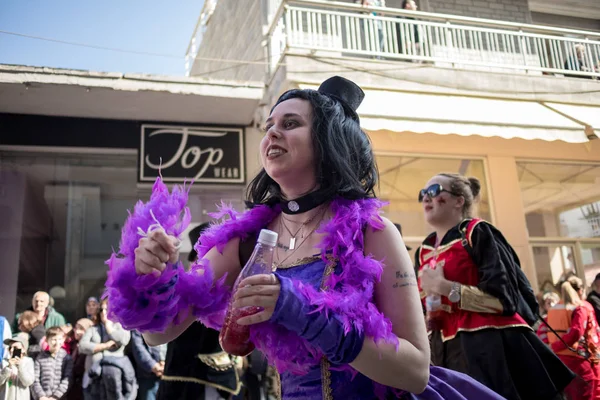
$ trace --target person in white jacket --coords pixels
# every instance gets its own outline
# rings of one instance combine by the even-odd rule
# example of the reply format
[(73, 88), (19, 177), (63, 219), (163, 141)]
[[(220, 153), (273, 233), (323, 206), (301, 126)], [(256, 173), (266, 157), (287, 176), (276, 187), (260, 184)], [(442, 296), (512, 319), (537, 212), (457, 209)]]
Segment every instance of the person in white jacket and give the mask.
[[(4, 316), (0, 315), (0, 337), (2, 341), (3, 341), (12, 337), (11, 327), (8, 321)], [(8, 346), (4, 345), (0, 345), (0, 361), (4, 359), (9, 357), (8, 350)]]
[(33, 359), (27, 356), (27, 352), (29, 340), (28, 335), (24, 333), (19, 333), (10, 338), (3, 341), (8, 347), (9, 358), (2, 360), (2, 368), (0, 371), (0, 400), (30, 400), (30, 392), (29, 387), (34, 383), (34, 363)]

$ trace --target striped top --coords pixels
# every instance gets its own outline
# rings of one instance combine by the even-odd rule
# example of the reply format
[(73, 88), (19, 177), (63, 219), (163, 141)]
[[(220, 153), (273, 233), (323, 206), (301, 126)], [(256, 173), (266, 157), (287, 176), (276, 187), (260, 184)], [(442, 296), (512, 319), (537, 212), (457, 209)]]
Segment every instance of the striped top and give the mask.
[(40, 353), (35, 362), (35, 381), (32, 387), (32, 395), (36, 400), (42, 397), (53, 397), (57, 399), (61, 399), (67, 391), (71, 382), (72, 360), (65, 350), (61, 348), (54, 357), (47, 351)]

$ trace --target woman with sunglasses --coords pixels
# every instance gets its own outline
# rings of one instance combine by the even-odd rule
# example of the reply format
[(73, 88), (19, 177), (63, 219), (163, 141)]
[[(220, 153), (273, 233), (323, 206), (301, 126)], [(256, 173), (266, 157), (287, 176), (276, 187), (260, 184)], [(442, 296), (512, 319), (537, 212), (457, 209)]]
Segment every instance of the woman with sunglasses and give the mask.
[(266, 121), (265, 134), (259, 147), (263, 168), (250, 184), (247, 195), (252, 208), (241, 214), (227, 208), (220, 212), (223, 222), (208, 229), (196, 245), (198, 260), (187, 273), (178, 263), (178, 239), (190, 218), (186, 208), (187, 192), (177, 187), (171, 194), (159, 178), (148, 203), (139, 203), (125, 225), (119, 255), (114, 254), (108, 262), (110, 270), (107, 284), (111, 312), (126, 328), (141, 330), (149, 346), (171, 341), (197, 319), (212, 328), (221, 329), (232, 285), (252, 251), (257, 234), (265, 228), (278, 232), (278, 242), (274, 251), (275, 273), (251, 276), (241, 281), (233, 299), (233, 308), (257, 307), (258, 312), (236, 319), (237, 324), (250, 325), (250, 340), (280, 372), (282, 399), (307, 400), (355, 399), (500, 400), (499, 396), (466, 375), (429, 365), (429, 347), (412, 263), (399, 232), (393, 224), (378, 214), (382, 203), (373, 196), (378, 174), (368, 136), (362, 131), (356, 110), (365, 95), (356, 84), (341, 77), (333, 77), (324, 82), (318, 90), (290, 90), (280, 97)]
[[(419, 195), (427, 222), (434, 230), (424, 241), (414, 256), (422, 299), (435, 308), (435, 312), (428, 312), (433, 364), (466, 373), (510, 400), (539, 400), (562, 399), (561, 393), (574, 376), (554, 354), (539, 339), (530, 327), (535, 321), (537, 302), (530, 285), (520, 268), (518, 257), (499, 231), (487, 222), (472, 217), (472, 209), (480, 191), (480, 182), (475, 178), (467, 178), (461, 175), (441, 173), (431, 178)], [(435, 301), (437, 295), (441, 303)]]

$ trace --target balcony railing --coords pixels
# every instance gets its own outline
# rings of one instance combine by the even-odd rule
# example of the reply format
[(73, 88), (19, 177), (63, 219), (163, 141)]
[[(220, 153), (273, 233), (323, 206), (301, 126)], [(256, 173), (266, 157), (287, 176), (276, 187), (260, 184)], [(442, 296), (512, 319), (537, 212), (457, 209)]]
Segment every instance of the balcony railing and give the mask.
[(364, 7), (359, 5), (318, 0), (273, 1), (279, 5), (278, 10), (269, 12), (273, 19), (268, 31), (268, 39), (271, 73), (289, 49), (302, 49), (330, 53), (334, 55), (428, 63), (438, 66), (474, 70), (534, 74), (552, 74), (596, 79), (600, 77), (600, 32), (583, 31), (447, 15), (408, 11), (390, 8)]
[(196, 57), (206, 29), (206, 25), (213, 13), (217, 5), (218, 0), (205, 0), (200, 16), (197, 22), (191, 39), (186, 52), (186, 59), (185, 63), (186, 75), (189, 76), (192, 69), (193, 64)]

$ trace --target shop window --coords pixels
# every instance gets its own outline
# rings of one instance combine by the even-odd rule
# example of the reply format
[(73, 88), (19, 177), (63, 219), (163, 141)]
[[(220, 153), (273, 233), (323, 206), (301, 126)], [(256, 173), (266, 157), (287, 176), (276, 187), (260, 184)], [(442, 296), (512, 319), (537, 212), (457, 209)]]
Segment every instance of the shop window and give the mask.
[(64, 294), (54, 298), (56, 308), (71, 322), (84, 315), (84, 298), (102, 295), (106, 272), (105, 261), (110, 254), (111, 248), (118, 248), (121, 227), (127, 215), (127, 209), (132, 207), (137, 199), (136, 176), (137, 157), (135, 153), (116, 155), (39, 153), (31, 152), (0, 152), (0, 191), (7, 195), (0, 197), (2, 221), (7, 217), (11, 220), (10, 228), (1, 242), (0, 247), (10, 246), (11, 259), (3, 263), (3, 279), (0, 283), (0, 292), (13, 293), (15, 297), (2, 299), (3, 311), (9, 302), (13, 302), (14, 310), (4, 311), (8, 315), (28, 308), (31, 304), (31, 298), (34, 291), (43, 290)]
[(418, 203), (418, 193), (432, 176), (441, 172), (459, 173), (478, 178), (481, 182), (482, 187), (479, 201), (475, 212), (476, 216), (491, 221), (491, 216), (488, 191), (488, 185), (485, 174), (484, 160), (457, 158), (443, 158), (407, 155), (393, 155), (375, 154), (380, 174), (380, 183), (376, 194), (382, 199), (390, 203), (384, 208), (385, 216), (394, 222), (401, 224), (405, 239), (414, 251), (431, 231), (424, 219), (422, 205)]
[(597, 201), (600, 196), (600, 164), (546, 163), (527, 161), (517, 162), (520, 184), (528, 231), (532, 245), (534, 259), (540, 290), (556, 290), (563, 279), (570, 274), (575, 274), (584, 279), (589, 284), (600, 270), (600, 205)]
[[(3, 256), (0, 286), (0, 315), (10, 316), (31, 306), (33, 292), (44, 290), (59, 294), (54, 298), (55, 306), (71, 323), (85, 314), (84, 302), (90, 296), (102, 296), (107, 270), (105, 263), (113, 248), (118, 249), (122, 228), (128, 212), (139, 199), (148, 199), (152, 185), (137, 185), (137, 153), (129, 151), (124, 154), (89, 154), (18, 152), (0, 151), (0, 218), (2, 229), (0, 236), (0, 252)], [(243, 189), (240, 185), (234, 187), (195, 185), (190, 194), (189, 204), (193, 217), (192, 227), (209, 220), (208, 213), (213, 212), (222, 198), (241, 210)], [(191, 245), (186, 239), (181, 256), (185, 261)], [(182, 236), (187, 239), (187, 232)]]
[(529, 235), (533, 237), (591, 237), (600, 236), (598, 205), (595, 201), (600, 197), (600, 164), (567, 164), (528, 162), (517, 162), (522, 197), (525, 210)]

